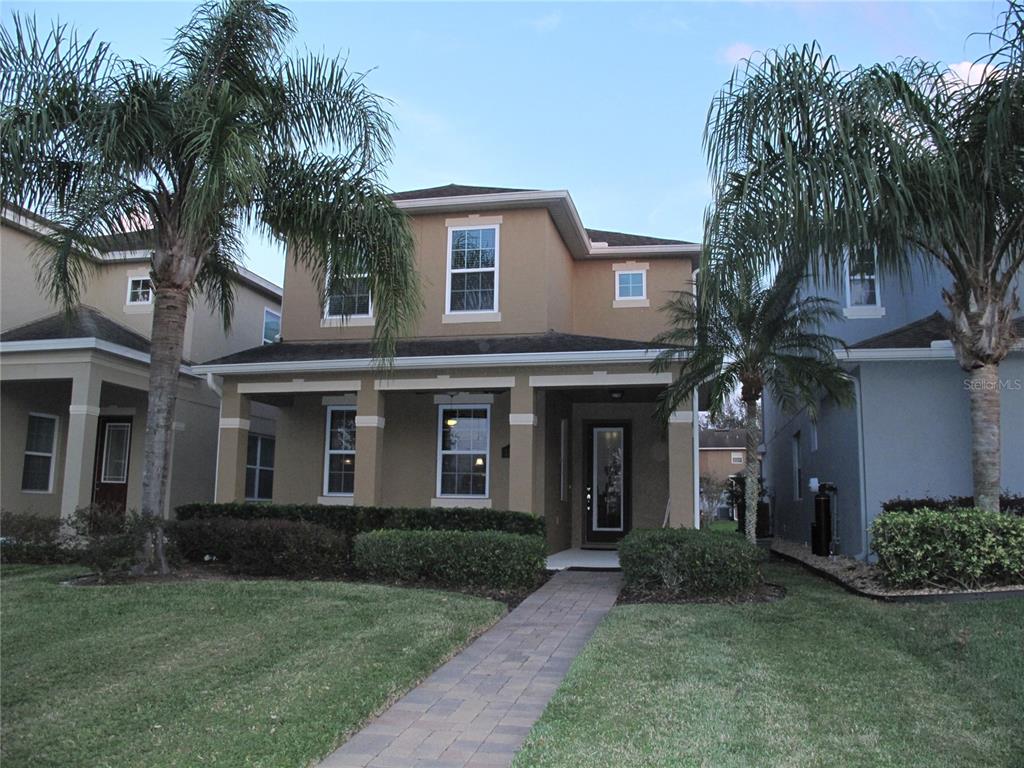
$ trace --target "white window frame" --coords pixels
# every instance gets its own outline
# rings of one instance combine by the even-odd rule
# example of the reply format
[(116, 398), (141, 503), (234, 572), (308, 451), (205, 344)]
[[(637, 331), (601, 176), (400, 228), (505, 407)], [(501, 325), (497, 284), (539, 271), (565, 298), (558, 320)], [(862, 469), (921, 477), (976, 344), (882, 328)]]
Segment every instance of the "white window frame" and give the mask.
[[(500, 308), (499, 304), (500, 288), (500, 224), (468, 225), (448, 226), (447, 231), (445, 299), (445, 316), (477, 316), (482, 319), (490, 315), (492, 319), (500, 319)], [(452, 254), (453, 232), (458, 231), (473, 231), (494, 230), (495, 235), (494, 258), (494, 268), (468, 269), (455, 270), (460, 274), (465, 273), (493, 271), (494, 277), (494, 301), (491, 309), (479, 310), (451, 310)]]
[[(257, 458), (257, 465), (250, 465), (248, 462), (248, 448), (246, 445), (246, 461), (245, 468), (247, 477), (249, 468), (256, 470), (256, 480), (254, 489), (258, 494), (259, 488), (259, 472), (270, 470), (273, 482), (276, 467), (263, 465), (263, 453), (262, 448), (264, 439), (274, 441), (275, 445), (275, 464), (276, 462), (276, 436), (250, 432), (249, 437), (258, 439)], [(246, 494), (245, 501), (271, 501), (273, 498), (265, 498), (257, 496), (250, 496)]]
[(730, 458), (731, 464), (738, 465), (744, 465), (743, 451), (730, 451)]
[(331, 405), (326, 407), (325, 418), (325, 434), (322, 489), (324, 497), (353, 497), (355, 478), (353, 480), (353, 492), (349, 493), (343, 492), (329, 492), (329, 468), (331, 455), (346, 455), (351, 454), (354, 461), (357, 455), (358, 444), (354, 450), (331, 450), (330, 445), (330, 432), (332, 413), (338, 411), (349, 411), (355, 413), (357, 407), (353, 405)]
[[(23, 470), (22, 474), (24, 477), (24, 456), (28, 455), (39, 456), (46, 456), (50, 459), (49, 470), (48, 485), (46, 490), (20, 488), (22, 493), (35, 494), (49, 494), (53, 493), (53, 486), (57, 447), (59, 431), (59, 419), (57, 415), (38, 412), (29, 412), (29, 418), (33, 417), (52, 420), (54, 426), (53, 433), (53, 440), (50, 449), (50, 453), (35, 451), (30, 451), (25, 448), (22, 453), (23, 457)], [(27, 422), (26, 424), (26, 443), (27, 441)]]
[(794, 500), (803, 500), (803, 484), (801, 456), (801, 431), (796, 431), (792, 437), (792, 466), (793, 496)]
[[(330, 314), (330, 299), (333, 294), (328, 294), (325, 290), (326, 298), (324, 305), (322, 320), (329, 322), (344, 322), (354, 320), (372, 320), (374, 317), (374, 310), (372, 294), (368, 291), (368, 313), (364, 313), (348, 315), (336, 314)], [(369, 273), (362, 273), (353, 275), (348, 279), (358, 279), (369, 278)]]
[(263, 346), (264, 345), (275, 343), (276, 339), (267, 340), (266, 330), (267, 326), (267, 315), (269, 314), (275, 316), (278, 321), (278, 325), (280, 330), (281, 313), (268, 307), (264, 307), (262, 331), (261, 337)]
[[(613, 278), (613, 295), (612, 308), (618, 309), (625, 308), (644, 308), (650, 306), (649, 293), (649, 263), (630, 261), (622, 263), (612, 264)], [(620, 289), (620, 277), (624, 274), (641, 274), (643, 292), (642, 296), (622, 296)]]
[[(105, 422), (103, 440), (103, 454), (101, 458), (101, 465), (100, 482), (107, 484), (127, 484), (132, 438), (132, 422), (121, 421)], [(111, 428), (127, 428), (127, 443), (123, 476), (112, 477), (108, 475), (107, 464), (109, 440)]]
[[(641, 301), (647, 299), (647, 270), (620, 270), (615, 272), (615, 299), (619, 301)], [(642, 292), (641, 296), (624, 296), (621, 292), (621, 277), (627, 275), (637, 275), (641, 276)]]
[[(148, 276), (130, 276), (128, 280), (126, 295), (126, 305), (131, 306), (139, 306), (150, 305), (153, 303), (154, 291), (152, 283), (152, 279)], [(146, 281), (149, 285), (149, 296), (148, 300), (142, 301), (132, 301), (132, 288), (134, 283)]]
[[(482, 403), (449, 403), (437, 405), (437, 448), (436, 471), (436, 498), (443, 499), (490, 499), (491, 445), (491, 405)], [(443, 458), (445, 454), (476, 454), (481, 452), (476, 450), (452, 451), (442, 451), (442, 443), (444, 423), (443, 414), (446, 409), (461, 410), (469, 410), (474, 409), (485, 410), (487, 415), (486, 446), (483, 452), (485, 456), (485, 487), (483, 495), (469, 494), (442, 494), (442, 474)]]
[(850, 256), (848, 251), (844, 260), (844, 304), (843, 313), (845, 317), (852, 319), (860, 319), (879, 318), (885, 316), (885, 310), (882, 304), (881, 293), (881, 283), (879, 276), (877, 248), (874, 252), (874, 272), (875, 300), (874, 304), (852, 305), (850, 261)]

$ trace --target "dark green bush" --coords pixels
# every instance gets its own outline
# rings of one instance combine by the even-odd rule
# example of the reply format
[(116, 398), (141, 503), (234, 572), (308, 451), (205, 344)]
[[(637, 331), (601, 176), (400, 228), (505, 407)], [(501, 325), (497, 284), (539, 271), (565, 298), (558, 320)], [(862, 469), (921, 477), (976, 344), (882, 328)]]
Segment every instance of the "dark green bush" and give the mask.
[[(962, 497), (951, 496), (941, 499), (927, 497), (923, 498), (909, 498), (897, 497), (882, 503), (883, 512), (898, 511), (912, 512), (919, 509), (942, 510), (974, 508), (974, 498), (966, 496)], [(1006, 512), (1024, 518), (1024, 495), (1013, 495), (1004, 493), (1000, 497), (1000, 508), (1002, 512)]]
[(629, 533), (620, 544), (619, 555), (625, 587), (634, 591), (674, 597), (726, 596), (748, 593), (761, 582), (760, 565), (763, 557), (758, 549), (741, 537), (687, 529), (638, 529)]
[(222, 562), (234, 573), (259, 576), (327, 577), (341, 575), (347, 570), (349, 553), (346, 538), (336, 531), (300, 520), (211, 518), (178, 521), (168, 526), (168, 534), (182, 557), (193, 562)]
[(424, 582), (457, 587), (483, 587), (502, 590), (528, 589), (536, 585), (545, 567), (546, 557), (544, 540), (541, 536), (485, 531), (462, 532), (458, 531), (379, 530), (361, 534), (355, 538), (353, 549), (353, 564), (356, 570), (371, 579), (389, 581)]
[(21, 513), (3, 512), (0, 516), (0, 562), (9, 563), (51, 564), (70, 562), (74, 560), (74, 553), (68, 551), (62, 543), (60, 519)]
[(871, 525), (872, 545), (886, 578), (892, 585), (903, 588), (937, 586), (970, 589), (991, 585), (1024, 583), (1024, 518), (1005, 513), (997, 513), (968, 508), (939, 510), (929, 509), (883, 512)]
[(178, 520), (224, 517), (243, 519), (265, 519), (301, 520), (330, 528), (343, 534), (350, 540), (360, 533), (385, 529), (412, 530), (494, 531), (528, 535), (544, 535), (544, 519), (525, 513), (484, 509), (448, 508), (345, 507), (325, 505), (283, 505), (252, 503), (210, 504), (187, 504), (177, 508)]
[(149, 534), (153, 527), (152, 523), (133, 512), (126, 512), (120, 505), (95, 504), (76, 510), (70, 524), (78, 536), (71, 546), (77, 560), (94, 571), (102, 582), (112, 573), (129, 568), (135, 561), (144, 537)]

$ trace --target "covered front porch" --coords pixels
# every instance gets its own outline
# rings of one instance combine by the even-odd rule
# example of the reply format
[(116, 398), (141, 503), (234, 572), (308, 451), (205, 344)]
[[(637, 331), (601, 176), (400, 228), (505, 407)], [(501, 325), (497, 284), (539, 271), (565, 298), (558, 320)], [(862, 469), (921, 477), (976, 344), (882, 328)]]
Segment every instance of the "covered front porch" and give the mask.
[(393, 371), (389, 377), (365, 370), (344, 376), (318, 372), (242, 376), (224, 372), (215, 500), (224, 502), (244, 499), (253, 404), (258, 403), (276, 407), (277, 423), (273, 489), (270, 502), (405, 507), (472, 507), (515, 510), (545, 517), (549, 551), (614, 549), (619, 539), (634, 527), (689, 526), (695, 525), (695, 450), (692, 408), (676, 411), (667, 425), (655, 418), (656, 397), (671, 379), (668, 373), (651, 373), (646, 366), (547, 366)]

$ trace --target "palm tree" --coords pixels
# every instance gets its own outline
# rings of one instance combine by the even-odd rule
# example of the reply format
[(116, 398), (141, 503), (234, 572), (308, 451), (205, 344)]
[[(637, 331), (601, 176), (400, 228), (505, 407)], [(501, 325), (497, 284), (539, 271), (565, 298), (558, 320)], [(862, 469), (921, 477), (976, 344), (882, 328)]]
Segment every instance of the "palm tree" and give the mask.
[(782, 266), (772, 278), (758, 268), (755, 257), (763, 246), (778, 251), (755, 217), (733, 212), (734, 249), (728, 258), (713, 264), (707, 257), (702, 262), (699, 292), (679, 292), (665, 307), (670, 319), (670, 329), (658, 335), (651, 344), (663, 348), (653, 364), (656, 370), (680, 369), (672, 384), (661, 394), (660, 411), (665, 418), (698, 388), (709, 384), (711, 416), (718, 417), (738, 388), (744, 408), (746, 440), (745, 490), (745, 534), (750, 541), (755, 541), (758, 488), (759, 401), (767, 388), (786, 410), (806, 409), (814, 419), (822, 397), (843, 405), (853, 401), (852, 377), (840, 368), (833, 350), (843, 345), (840, 340), (819, 332), (823, 323), (839, 316), (833, 301), (818, 297), (801, 297), (798, 289), (807, 272), (801, 260), (780, 258)]
[[(0, 34), (0, 195), (4, 204), (15, 202), (56, 220), (58, 230), (42, 243), (39, 282), (54, 302), (71, 309), (78, 301), (91, 265), (87, 255), (94, 238), (152, 227), (153, 247), (151, 270), (154, 299), (149, 389), (141, 513), (158, 524), (165, 500), (177, 381), (189, 302), (200, 294), (230, 322), (233, 301), (232, 276), (244, 259), (242, 236), (247, 228), (290, 242), (293, 255), (325, 288), (353, 275), (368, 274), (377, 317), (374, 341), (380, 358), (389, 360), (395, 340), (409, 325), (419, 307), (410, 233), (404, 218), (380, 186), (380, 169), (390, 157), (392, 124), (383, 103), (341, 59), (285, 53), (296, 29), (286, 8), (264, 0), (219, 0), (202, 4), (172, 39), (164, 66), (117, 58), (108, 47), (58, 24), (43, 36), (32, 21), (17, 17)], [(146, 543), (142, 565), (166, 570), (160, 534)]]
[[(1024, 255), (1024, 3), (1012, 0), (998, 28), (988, 36), (994, 52), (977, 62), (972, 75), (964, 80), (943, 66), (915, 60), (844, 71), (815, 44), (772, 52), (743, 63), (710, 107), (704, 142), (718, 195), (740, 200), (793, 240), (813, 271), (821, 270), (828, 280), (838, 279), (849, 256), (876, 258), (881, 270), (903, 277), (917, 261), (945, 270), (949, 282), (942, 294), (950, 314), (949, 333), (959, 363), (967, 373), (972, 429), (972, 461), (975, 504), (998, 511), (1000, 484), (1000, 408), (999, 365), (1015, 343), (1013, 320), (1020, 304), (1015, 288)], [(722, 215), (709, 216), (706, 237), (710, 250), (731, 225)], [(765, 268), (775, 256), (765, 253), (755, 258)]]

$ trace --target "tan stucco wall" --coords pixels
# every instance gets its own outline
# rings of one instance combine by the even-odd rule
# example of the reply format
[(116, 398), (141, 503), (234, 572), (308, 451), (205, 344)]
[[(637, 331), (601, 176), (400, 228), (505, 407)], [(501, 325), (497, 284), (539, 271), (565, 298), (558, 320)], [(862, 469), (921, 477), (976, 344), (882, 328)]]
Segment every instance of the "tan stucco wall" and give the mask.
[(5, 225), (0, 225), (0, 328), (5, 330), (48, 315), (57, 310), (40, 293), (36, 279), (35, 260), (33, 245), (36, 240), (23, 232)]
[(713, 478), (720, 481), (724, 481), (735, 474), (744, 470), (744, 464), (731, 464), (731, 456), (733, 452), (745, 453), (744, 449), (709, 449), (701, 448), (700, 453), (700, 476)]
[(649, 307), (614, 307), (615, 291), (615, 264), (627, 264), (629, 259), (574, 261), (573, 330), (577, 334), (640, 340), (650, 340), (665, 328), (666, 318), (660, 308), (679, 290), (691, 290), (691, 265), (689, 259), (671, 259), (649, 260), (639, 257), (635, 261), (647, 265), (647, 291)]

